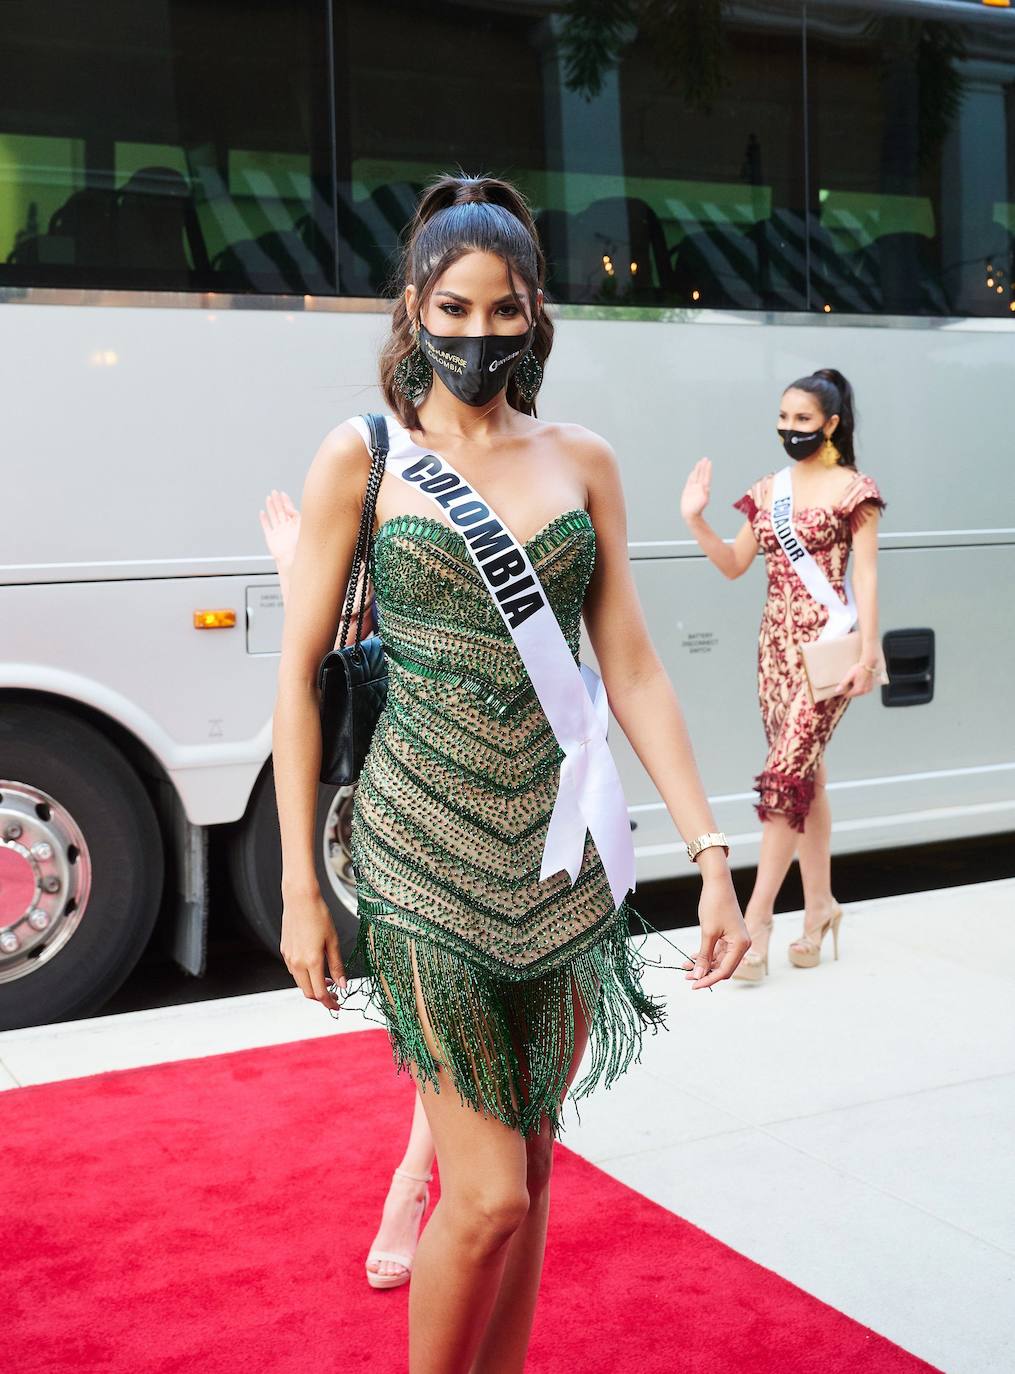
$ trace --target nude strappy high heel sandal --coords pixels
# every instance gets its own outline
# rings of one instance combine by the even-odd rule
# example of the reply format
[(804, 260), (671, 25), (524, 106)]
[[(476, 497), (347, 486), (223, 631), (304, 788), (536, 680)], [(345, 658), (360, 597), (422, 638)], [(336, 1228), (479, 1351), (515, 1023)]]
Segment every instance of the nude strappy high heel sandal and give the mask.
[[(403, 1267), (404, 1273), (390, 1275), (377, 1273), (366, 1267), (367, 1282), (374, 1289), (389, 1289), (401, 1286), (410, 1280), (414, 1255), (399, 1251), (390, 1251), (371, 1248), (365, 1262), (367, 1266), (376, 1261), (388, 1261)], [(430, 1198), (429, 1187), (426, 1186), (421, 1204), (417, 1204), (417, 1214), (415, 1220), (416, 1236), (418, 1240), (423, 1218), (428, 1207)], [(432, 1173), (425, 1175), (416, 1174), (397, 1166), (393, 1173), (403, 1178), (428, 1185), (432, 1180)]]
[(768, 974), (768, 956), (769, 946), (773, 925), (773, 919), (763, 924), (761, 929), (767, 936), (764, 955), (750, 949), (743, 957), (732, 974), (733, 978), (745, 981), (758, 982)]
[(828, 929), (832, 930), (834, 959), (838, 960), (838, 933), (844, 909), (837, 905), (827, 918), (815, 936), (805, 932), (802, 936), (792, 942), (789, 947), (789, 957), (792, 964), (797, 967), (804, 968), (816, 967), (820, 962), (823, 939)]

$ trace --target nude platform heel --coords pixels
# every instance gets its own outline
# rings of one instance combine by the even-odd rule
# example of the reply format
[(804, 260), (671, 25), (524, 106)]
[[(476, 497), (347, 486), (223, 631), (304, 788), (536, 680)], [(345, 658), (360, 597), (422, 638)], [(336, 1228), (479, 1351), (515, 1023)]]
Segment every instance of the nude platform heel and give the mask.
[(802, 968), (816, 967), (820, 962), (823, 939), (828, 929), (832, 930), (834, 959), (838, 961), (838, 933), (844, 909), (837, 905), (825, 921), (816, 936), (805, 933), (789, 945), (789, 959), (794, 966)]
[[(401, 1286), (410, 1281), (413, 1260), (414, 1256), (408, 1253), (376, 1249), (370, 1249), (365, 1262), (367, 1266), (374, 1261), (387, 1261), (403, 1266), (404, 1272), (392, 1275), (379, 1274), (367, 1268), (366, 1273), (368, 1284), (375, 1289), (389, 1289)], [(432, 1173), (422, 1176), (396, 1166), (394, 1171), (395, 1175), (428, 1185), (432, 1180)], [(416, 1220), (416, 1233), (417, 1239), (430, 1198), (429, 1187), (425, 1186), (423, 1202), (418, 1206)]]
[(773, 925), (773, 919), (762, 925), (762, 929), (767, 935), (764, 955), (750, 950), (745, 954), (732, 974), (732, 978), (752, 982), (759, 982), (768, 974), (769, 968), (768, 964), (769, 946)]

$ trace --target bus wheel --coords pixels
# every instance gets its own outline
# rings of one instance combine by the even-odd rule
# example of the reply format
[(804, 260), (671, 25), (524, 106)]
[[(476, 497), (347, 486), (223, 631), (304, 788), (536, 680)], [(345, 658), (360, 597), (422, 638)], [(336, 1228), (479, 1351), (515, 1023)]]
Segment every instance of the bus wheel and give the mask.
[[(227, 853), (233, 891), (248, 928), (269, 952), (280, 958), (282, 904), (281, 893), (281, 845), (272, 767), (270, 759), (254, 786), (244, 819), (234, 825), (229, 837)], [(355, 939), (358, 924), (355, 880), (349, 854), (349, 837), (354, 788), (337, 788), (319, 786), (315, 831), (315, 853), (319, 886), (339, 935), (343, 958), (347, 958)]]
[(148, 942), (158, 915), (163, 883), (163, 848), (155, 811), (136, 773), (100, 731), (54, 708), (35, 704), (5, 705), (0, 716), (0, 1030), (17, 1029), (87, 1016), (99, 1009), (125, 981)]

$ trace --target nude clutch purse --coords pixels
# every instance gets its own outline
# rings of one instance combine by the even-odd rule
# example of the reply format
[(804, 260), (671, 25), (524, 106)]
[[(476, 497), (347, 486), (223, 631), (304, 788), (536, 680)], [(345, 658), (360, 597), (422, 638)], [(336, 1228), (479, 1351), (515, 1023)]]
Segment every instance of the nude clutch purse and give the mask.
[(858, 631), (852, 631), (844, 636), (801, 644), (799, 647), (812, 702), (817, 703), (837, 695), (837, 688), (851, 668), (860, 660), (860, 647), (861, 637)]

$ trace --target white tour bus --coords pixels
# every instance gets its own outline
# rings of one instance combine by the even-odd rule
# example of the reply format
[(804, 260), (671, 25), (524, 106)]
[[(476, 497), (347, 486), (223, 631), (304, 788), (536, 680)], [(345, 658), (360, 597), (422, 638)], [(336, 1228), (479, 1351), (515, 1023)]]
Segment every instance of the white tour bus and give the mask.
[[(347, 416), (381, 405), (373, 362), (384, 333), (394, 251), (419, 187), (437, 170), (491, 171), (517, 179), (538, 211), (558, 332), (539, 413), (581, 421), (610, 439), (623, 461), (635, 579), (658, 646), (685, 707), (702, 773), (738, 866), (754, 862), (760, 837), (751, 784), (766, 752), (754, 682), (764, 571), (727, 584), (688, 538), (677, 507), (686, 471), (704, 453), (715, 463), (712, 521), (729, 538), (743, 520), (731, 505), (753, 479), (785, 462), (774, 431), (780, 389), (821, 365), (841, 368), (857, 389), (859, 467), (875, 476), (888, 503), (881, 540), (881, 624), (892, 684), (854, 702), (828, 748), (837, 853), (1015, 830), (1015, 743), (1010, 704), (1015, 667), (1007, 599), (1015, 570), (1015, 520), (1009, 452), (1015, 336), (1015, 14), (974, 0), (702, 4), (681, 22), (595, 33), (551, 0), (285, 0), (103, 0), (7, 0), (0, 9), (0, 316), (3, 361), (0, 623), (0, 1028), (85, 1016), (120, 986), (155, 930), (184, 970), (204, 972), (210, 867), (221, 862), (252, 931), (278, 953), (280, 855), (269, 752), (283, 607), (257, 517), (272, 486), (300, 497), (305, 470), (324, 433)], [(642, 767), (614, 725), (643, 882), (688, 872), (683, 845)], [(347, 950), (356, 924), (347, 852), (351, 796), (322, 787), (318, 817), (319, 871)]]

